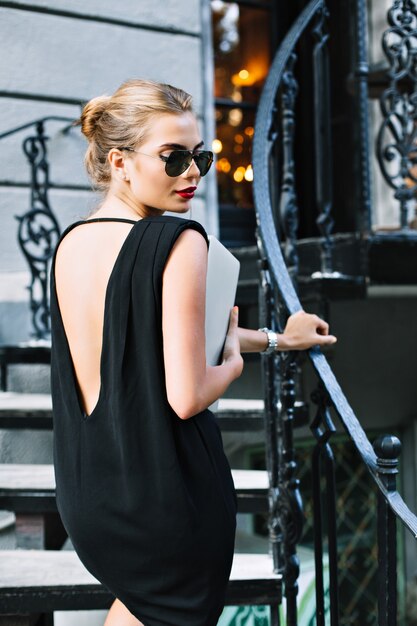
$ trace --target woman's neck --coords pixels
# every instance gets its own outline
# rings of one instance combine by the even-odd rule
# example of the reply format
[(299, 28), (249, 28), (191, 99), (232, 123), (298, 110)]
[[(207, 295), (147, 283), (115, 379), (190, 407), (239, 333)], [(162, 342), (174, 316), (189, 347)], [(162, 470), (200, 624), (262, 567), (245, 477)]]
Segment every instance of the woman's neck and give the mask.
[(97, 217), (116, 217), (136, 220), (153, 215), (163, 214), (162, 211), (153, 210), (153, 211), (146, 207), (141, 207), (137, 206), (128, 198), (121, 197), (121, 195), (113, 193), (110, 189), (103, 202), (94, 214)]

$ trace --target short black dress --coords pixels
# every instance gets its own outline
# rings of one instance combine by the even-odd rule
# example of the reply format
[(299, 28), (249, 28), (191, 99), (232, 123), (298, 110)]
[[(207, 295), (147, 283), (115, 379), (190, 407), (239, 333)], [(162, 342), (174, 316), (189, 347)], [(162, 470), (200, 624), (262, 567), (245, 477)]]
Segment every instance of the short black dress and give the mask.
[(57, 301), (54, 272), (55, 254), (51, 271), (51, 309), (52, 343), (51, 379), (54, 433), (53, 449), (58, 510), (75, 550), (85, 567), (146, 626), (215, 626), (222, 611), (234, 553), (237, 501), (229, 463), (225, 455), (220, 431), (212, 412), (206, 409), (187, 420), (180, 419), (167, 401), (163, 354), (162, 315), (162, 274), (170, 251), (179, 234), (189, 227), (198, 231), (209, 241), (203, 226), (194, 220), (162, 215), (143, 218), (137, 221), (107, 218), (77, 222), (67, 228), (59, 241), (74, 227), (93, 228), (90, 223), (96, 221), (131, 221), (133, 225), (122, 246), (110, 276), (106, 292), (101, 363), (101, 384), (98, 403), (88, 417), (83, 410), (70, 352)]

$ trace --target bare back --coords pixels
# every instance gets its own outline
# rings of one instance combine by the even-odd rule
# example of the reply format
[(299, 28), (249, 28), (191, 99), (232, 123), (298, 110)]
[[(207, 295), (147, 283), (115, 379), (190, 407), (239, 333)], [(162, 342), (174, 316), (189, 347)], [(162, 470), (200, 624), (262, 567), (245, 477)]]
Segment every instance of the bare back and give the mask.
[(80, 225), (72, 230), (62, 241), (56, 254), (55, 273), (56, 291), (63, 324), (68, 342), (84, 410), (87, 415), (91, 414), (98, 400), (100, 392), (100, 365), (102, 349), (103, 329), (107, 285), (114, 266), (125, 240), (133, 226), (129, 223), (117, 222), (96, 222), (91, 224)]

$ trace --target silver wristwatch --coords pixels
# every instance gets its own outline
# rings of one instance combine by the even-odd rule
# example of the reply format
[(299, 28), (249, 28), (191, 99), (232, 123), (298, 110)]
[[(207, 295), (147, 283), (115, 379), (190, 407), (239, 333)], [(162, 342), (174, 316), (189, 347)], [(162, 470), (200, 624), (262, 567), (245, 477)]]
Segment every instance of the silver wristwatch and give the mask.
[(266, 333), (268, 338), (268, 344), (267, 348), (263, 351), (261, 353), (267, 355), (276, 352), (278, 347), (278, 337), (276, 332), (266, 327), (262, 328), (259, 328), (258, 331), (262, 331)]

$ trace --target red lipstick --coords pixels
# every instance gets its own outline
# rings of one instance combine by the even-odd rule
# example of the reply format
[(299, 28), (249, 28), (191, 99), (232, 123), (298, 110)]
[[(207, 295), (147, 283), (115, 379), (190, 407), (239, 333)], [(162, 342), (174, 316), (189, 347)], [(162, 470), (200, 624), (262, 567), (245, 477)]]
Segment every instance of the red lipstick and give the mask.
[(184, 199), (191, 199), (194, 197), (194, 193), (197, 188), (196, 186), (191, 186), (191, 187), (183, 189), (184, 190), (174, 191)]

